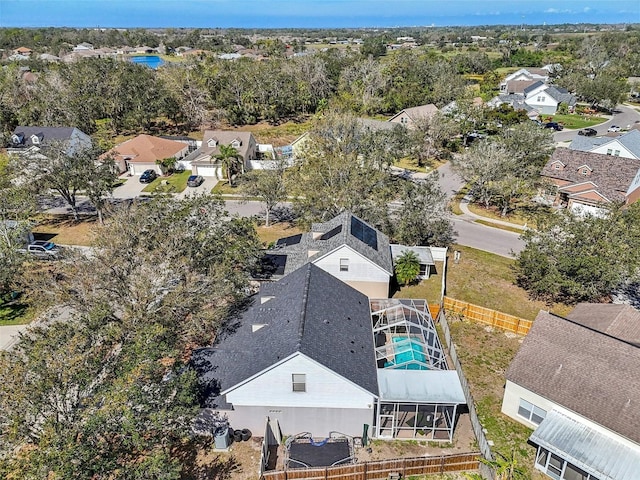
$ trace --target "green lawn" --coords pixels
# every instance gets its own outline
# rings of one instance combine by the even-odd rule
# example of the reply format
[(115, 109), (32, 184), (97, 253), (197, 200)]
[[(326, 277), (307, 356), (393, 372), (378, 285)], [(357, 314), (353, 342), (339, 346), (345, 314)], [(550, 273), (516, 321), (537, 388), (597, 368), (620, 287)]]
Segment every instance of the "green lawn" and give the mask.
[(547, 118), (551, 118), (551, 121), (561, 123), (566, 129), (580, 129), (594, 126), (606, 122), (608, 119), (604, 117), (588, 116), (574, 114), (570, 115), (558, 115), (549, 116), (543, 115), (544, 121), (547, 121)]
[[(449, 248), (449, 256), (447, 270), (446, 295), (452, 298), (471, 303), (526, 319), (533, 320), (540, 310), (549, 310), (561, 315), (565, 315), (570, 311), (571, 307), (562, 304), (548, 305), (543, 302), (531, 300), (526, 291), (515, 284), (514, 260), (472, 248), (455, 245)], [(439, 303), (442, 269), (441, 265), (436, 265), (437, 274), (419, 284), (403, 287), (392, 296), (399, 298), (425, 298), (431, 303)], [(461, 251), (461, 260), (456, 264), (452, 260), (454, 250)]]
[(19, 303), (14, 303), (10, 304), (0, 304), (0, 325), (13, 325), (26, 324), (32, 321), (34, 313), (27, 305)]
[(169, 176), (162, 176), (157, 178), (143, 189), (143, 192), (154, 193), (178, 193), (183, 191), (187, 186), (187, 179), (191, 174), (191, 170), (186, 170), (178, 173), (174, 173)]
[(215, 185), (211, 191), (212, 194), (231, 195), (242, 196), (242, 192), (237, 186), (231, 187), (227, 180), (221, 180)]

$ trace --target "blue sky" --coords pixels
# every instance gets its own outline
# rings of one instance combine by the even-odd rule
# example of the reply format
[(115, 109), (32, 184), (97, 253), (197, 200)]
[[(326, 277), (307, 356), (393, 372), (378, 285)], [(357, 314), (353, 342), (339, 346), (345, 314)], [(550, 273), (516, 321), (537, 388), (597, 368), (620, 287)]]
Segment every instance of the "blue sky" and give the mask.
[(640, 23), (640, 0), (412, 0), (0, 0), (0, 27), (35, 27), (58, 26), (83, 27), (240, 27), (244, 28), (319, 27), (380, 27), (426, 25), (444, 26), (449, 25), (525, 24), (594, 23)]

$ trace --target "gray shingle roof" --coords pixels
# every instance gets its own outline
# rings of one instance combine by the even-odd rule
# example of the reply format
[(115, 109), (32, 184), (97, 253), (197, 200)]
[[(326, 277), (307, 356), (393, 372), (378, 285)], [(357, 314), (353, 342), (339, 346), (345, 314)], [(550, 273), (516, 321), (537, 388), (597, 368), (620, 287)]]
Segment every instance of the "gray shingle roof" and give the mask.
[[(572, 183), (594, 182), (599, 192), (611, 201), (625, 201), (626, 193), (640, 167), (640, 160), (580, 151), (563, 148), (557, 148), (543, 169), (540, 175), (554, 179), (562, 180)], [(586, 176), (580, 173), (578, 169), (585, 164), (592, 169), (591, 174)], [(566, 166), (561, 170), (557, 170), (551, 167), (558, 159)]]
[(569, 146), (570, 149), (582, 151), (589, 152), (595, 148), (611, 140), (611, 138), (603, 137), (589, 137), (580, 135), (576, 135)]
[(577, 98), (565, 89), (553, 86), (548, 87), (544, 92), (553, 98), (560, 103), (565, 103), (570, 106), (576, 105)]
[[(388, 237), (349, 212), (346, 211), (324, 223), (317, 223), (312, 225), (312, 231), (296, 237), (296, 242), (292, 242), (292, 237), (288, 237), (278, 240), (274, 249), (270, 250), (267, 254), (287, 256), (284, 272), (286, 274), (294, 271), (306, 263), (312, 262), (343, 245), (347, 245), (386, 271), (389, 275), (393, 275), (393, 268)], [(356, 236), (353, 230), (354, 223), (360, 222), (373, 231), (374, 241), (367, 243)], [(308, 251), (317, 251), (318, 253), (310, 257)]]
[(598, 145), (605, 145), (611, 142), (618, 142), (628, 150), (632, 152), (636, 157), (640, 158), (640, 131), (636, 129), (631, 129), (631, 130), (621, 135), (616, 136), (612, 138), (610, 137), (603, 137), (602, 142)]
[[(217, 398), (218, 394), (235, 386), (296, 352), (304, 354), (374, 395), (378, 395), (377, 377), (369, 302), (367, 297), (313, 264), (309, 264), (276, 282), (262, 284), (259, 294), (254, 297), (252, 304), (227, 335), (220, 338), (214, 346), (196, 351), (193, 357), (193, 362), (203, 381), (208, 385), (208, 406), (224, 404), (225, 398)], [(252, 331), (252, 325), (266, 325), (256, 331)], [(262, 304), (261, 298), (273, 297)]]
[(640, 348), (576, 322), (542, 311), (536, 317), (531, 329), (507, 371), (506, 379), (587, 418), (635, 442), (640, 442)]
[(52, 141), (68, 141), (70, 140), (75, 129), (75, 127), (51, 127), (29, 126), (17, 126), (12, 135), (22, 135), (23, 139), (23, 143), (19, 146), (29, 147), (34, 145), (31, 141), (32, 134), (40, 137), (40, 142), (38, 146), (48, 145)]
[(609, 304), (579, 303), (567, 317), (569, 319), (601, 332), (634, 344), (640, 347), (640, 312), (631, 306), (624, 304)]

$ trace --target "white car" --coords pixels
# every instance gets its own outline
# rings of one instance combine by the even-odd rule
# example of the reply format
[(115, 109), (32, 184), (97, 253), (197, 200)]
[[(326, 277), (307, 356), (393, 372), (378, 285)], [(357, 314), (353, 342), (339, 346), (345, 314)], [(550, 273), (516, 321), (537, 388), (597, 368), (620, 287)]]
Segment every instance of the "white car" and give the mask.
[(622, 128), (616, 125), (613, 125), (608, 128), (608, 132), (620, 132)]
[(28, 245), (26, 251), (31, 255), (37, 258), (44, 259), (54, 259), (58, 258), (61, 253), (60, 247), (56, 245), (52, 242), (44, 241), (35, 241)]

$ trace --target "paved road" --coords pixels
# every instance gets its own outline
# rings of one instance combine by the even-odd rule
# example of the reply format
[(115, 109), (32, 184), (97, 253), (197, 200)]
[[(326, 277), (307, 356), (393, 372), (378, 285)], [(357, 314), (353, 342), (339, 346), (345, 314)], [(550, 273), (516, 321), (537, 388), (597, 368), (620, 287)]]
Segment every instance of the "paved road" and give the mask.
[[(636, 121), (640, 121), (640, 113), (636, 110), (634, 108), (622, 105), (619, 105), (612, 118), (606, 122), (597, 126), (593, 127), (598, 133), (598, 135), (603, 135), (607, 133), (607, 129), (612, 125), (616, 125), (625, 128), (628, 126), (632, 126)], [(562, 142), (571, 141), (577, 134), (577, 130), (568, 130), (566, 131), (558, 132), (554, 134), (554, 140), (557, 142)]]
[(24, 331), (27, 327), (27, 325), (8, 325), (6, 326), (0, 326), (0, 350), (10, 350), (13, 346), (18, 341), (19, 337), (19, 333)]

